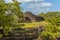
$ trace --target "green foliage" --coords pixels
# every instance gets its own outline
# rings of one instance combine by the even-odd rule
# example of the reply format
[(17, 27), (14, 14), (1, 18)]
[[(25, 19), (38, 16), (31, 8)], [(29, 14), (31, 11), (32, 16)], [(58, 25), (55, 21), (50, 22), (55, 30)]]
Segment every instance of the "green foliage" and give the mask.
[[(45, 14), (43, 14), (43, 15), (45, 19), (46, 22), (49, 22), (48, 25), (46, 25), (40, 36), (41, 36), (42, 40), (56, 40), (58, 36), (59, 38), (60, 34), (60, 19), (59, 15), (60, 17), (60, 12), (49, 12)], [(40, 16), (41, 16), (41, 15), (40, 14)]]
[(54, 25), (55, 25), (59, 26), (60, 24), (60, 12), (49, 12), (45, 14), (43, 13), (39, 14), (39, 16), (43, 16), (45, 19), (45, 21), (50, 22)]
[(13, 3), (5, 3), (4, 0), (0, 0), (0, 29), (1, 27), (4, 33), (4, 35), (7, 35), (8, 33), (11, 29), (11, 28), (15, 28), (19, 27), (20, 29), (21, 23), (20, 25), (18, 21), (22, 19), (22, 14), (21, 7), (19, 5), (20, 3), (16, 1), (13, 1)]
[[(23, 19), (23, 14), (21, 10), (21, 7), (19, 5), (20, 3), (15, 0), (13, 0), (13, 3), (7, 3), (7, 4), (3, 1), (5, 0), (0, 0), (0, 29), (2, 29), (4, 33), (2, 35), (1, 33), (0, 35), (0, 39), (3, 35), (4, 34), (4, 35), (8, 35), (8, 34), (11, 30), (15, 28), (19, 28), (22, 27), (23, 28), (24, 27), (25, 28), (32, 28), (37, 26), (37, 27), (41, 25), (45, 26), (44, 29), (40, 35), (41, 39), (44, 40), (55, 40), (57, 39), (55, 38), (60, 36), (60, 12), (49, 12), (45, 14), (43, 13), (42, 13), (37, 16), (41, 16), (45, 18), (45, 21), (39, 22), (29, 23), (21, 23), (21, 22)], [(23, 25), (21, 24), (25, 24), (23, 27), (21, 26)]]

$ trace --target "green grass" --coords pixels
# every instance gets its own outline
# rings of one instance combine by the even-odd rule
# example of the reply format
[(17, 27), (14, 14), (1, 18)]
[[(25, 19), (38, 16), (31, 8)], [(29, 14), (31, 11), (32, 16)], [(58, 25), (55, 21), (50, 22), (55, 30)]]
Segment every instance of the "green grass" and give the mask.
[(21, 27), (23, 28), (32, 28), (37, 27), (41, 25), (46, 26), (44, 25), (48, 25), (48, 22), (42, 21), (41, 22), (37, 22), (29, 23), (21, 23), (25, 25)]

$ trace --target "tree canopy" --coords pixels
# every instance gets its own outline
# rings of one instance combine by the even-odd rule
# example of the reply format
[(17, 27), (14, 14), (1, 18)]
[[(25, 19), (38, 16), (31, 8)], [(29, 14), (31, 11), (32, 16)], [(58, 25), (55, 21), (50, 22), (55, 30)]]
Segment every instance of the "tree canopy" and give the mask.
[(15, 0), (15, 1), (12, 2), (14, 3), (7, 3), (3, 2), (6, 0), (0, 0), (0, 29), (2, 29), (4, 34), (6, 34), (11, 30), (11, 26), (12, 28), (16, 28), (19, 27), (20, 29), (20, 22), (17, 21), (22, 20), (22, 16), (23, 12), (21, 11), (21, 7), (19, 5), (20, 3)]

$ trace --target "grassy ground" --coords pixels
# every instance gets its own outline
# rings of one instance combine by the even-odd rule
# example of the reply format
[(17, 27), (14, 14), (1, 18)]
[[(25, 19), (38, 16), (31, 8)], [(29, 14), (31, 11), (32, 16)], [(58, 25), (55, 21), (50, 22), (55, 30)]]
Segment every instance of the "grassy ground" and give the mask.
[(40, 21), (42, 22), (38, 22), (28, 23), (21, 23), (25, 25), (21, 28), (30, 28), (37, 27), (41, 25), (43, 26), (48, 25), (48, 22), (44, 21)]

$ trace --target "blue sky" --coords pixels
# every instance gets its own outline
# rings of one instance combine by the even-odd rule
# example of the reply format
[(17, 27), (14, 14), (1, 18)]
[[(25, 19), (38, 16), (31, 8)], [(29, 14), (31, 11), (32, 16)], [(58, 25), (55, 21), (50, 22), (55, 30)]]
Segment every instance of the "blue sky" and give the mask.
[[(20, 5), (21, 7), (23, 12), (29, 11), (33, 13), (34, 14), (39, 14), (41, 12), (48, 12), (55, 11), (53, 12), (59, 11), (60, 13), (60, 0), (17, 0), (22, 3)], [(10, 1), (6, 0), (6, 2), (13, 2), (10, 0)]]

